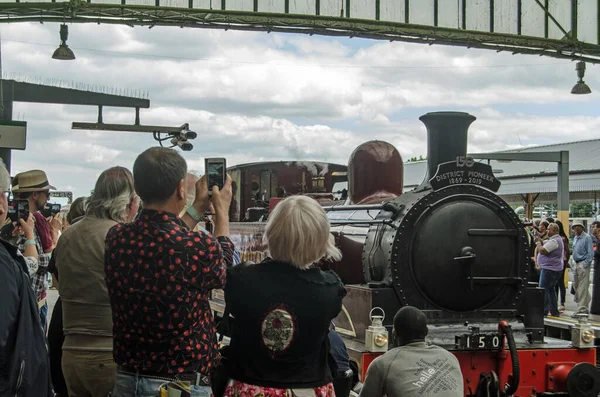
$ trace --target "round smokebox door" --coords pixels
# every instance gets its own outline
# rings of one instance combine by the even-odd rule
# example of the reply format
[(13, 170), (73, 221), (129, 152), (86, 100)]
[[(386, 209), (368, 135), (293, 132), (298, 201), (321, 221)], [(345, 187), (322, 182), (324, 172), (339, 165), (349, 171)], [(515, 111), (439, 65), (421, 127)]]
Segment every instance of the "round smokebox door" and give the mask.
[(471, 199), (459, 198), (455, 196), (437, 203), (425, 211), (415, 225), (415, 233), (413, 237), (413, 249), (411, 257), (411, 268), (418, 288), (429, 301), (440, 308), (453, 311), (469, 311), (483, 308), (499, 296), (503, 289), (509, 287), (514, 280), (516, 253), (517, 229), (495, 203), (472, 197)]

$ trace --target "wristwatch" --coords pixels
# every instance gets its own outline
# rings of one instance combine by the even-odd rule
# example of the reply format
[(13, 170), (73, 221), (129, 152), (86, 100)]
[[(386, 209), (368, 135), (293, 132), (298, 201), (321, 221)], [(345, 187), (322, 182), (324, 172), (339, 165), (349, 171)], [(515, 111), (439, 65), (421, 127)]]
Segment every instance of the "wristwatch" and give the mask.
[(199, 222), (203, 219), (203, 215), (198, 212), (193, 206), (194, 205), (190, 205), (187, 209), (186, 212), (194, 221)]

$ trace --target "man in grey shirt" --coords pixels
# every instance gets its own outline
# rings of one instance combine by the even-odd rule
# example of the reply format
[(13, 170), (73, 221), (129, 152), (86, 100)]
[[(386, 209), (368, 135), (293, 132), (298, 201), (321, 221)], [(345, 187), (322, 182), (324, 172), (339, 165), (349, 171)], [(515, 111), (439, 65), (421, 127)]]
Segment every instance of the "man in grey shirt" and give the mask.
[(441, 347), (425, 344), (425, 338), (428, 332), (425, 313), (411, 306), (405, 306), (398, 311), (394, 318), (393, 338), (398, 347), (390, 350), (373, 361), (368, 369), (363, 387), (360, 393), (360, 397), (431, 397), (435, 396), (454, 397), (462, 397), (464, 393), (463, 379), (459, 363), (455, 356)]

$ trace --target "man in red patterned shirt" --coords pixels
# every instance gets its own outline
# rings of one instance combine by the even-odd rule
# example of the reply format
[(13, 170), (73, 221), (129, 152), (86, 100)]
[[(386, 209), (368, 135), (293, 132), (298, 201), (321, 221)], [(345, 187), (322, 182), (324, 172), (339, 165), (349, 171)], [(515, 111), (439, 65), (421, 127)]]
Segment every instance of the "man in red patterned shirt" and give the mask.
[(114, 342), (113, 347), (114, 359), (118, 366), (113, 396), (122, 397), (145, 395), (158, 391), (160, 385), (168, 381), (179, 380), (202, 386), (206, 396), (210, 395), (208, 380), (211, 365), (217, 353), (214, 321), (208, 301), (211, 290), (224, 287), (226, 266), (231, 266), (234, 246), (229, 237), (228, 211), (232, 195), (230, 177), (221, 191), (215, 186), (212, 192), (215, 229), (213, 234), (192, 231), (210, 204), (205, 176), (196, 183), (196, 195), (194, 201), (182, 218), (178, 216), (186, 206), (187, 186), (186, 178), (187, 168), (185, 161), (175, 150), (157, 147), (147, 150), (138, 156), (133, 169), (135, 188), (143, 203), (143, 209), (133, 223), (117, 225), (110, 230), (106, 239), (105, 272), (112, 308)]

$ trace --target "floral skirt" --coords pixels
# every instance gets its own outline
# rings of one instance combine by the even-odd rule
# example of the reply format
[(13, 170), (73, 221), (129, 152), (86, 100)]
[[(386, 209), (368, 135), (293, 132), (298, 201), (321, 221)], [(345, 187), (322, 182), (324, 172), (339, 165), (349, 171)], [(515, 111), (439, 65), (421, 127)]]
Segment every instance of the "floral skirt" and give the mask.
[(233, 380), (230, 380), (224, 393), (224, 397), (335, 397), (335, 391), (332, 383), (320, 387), (308, 389), (282, 389), (258, 386), (251, 385), (241, 382)]

